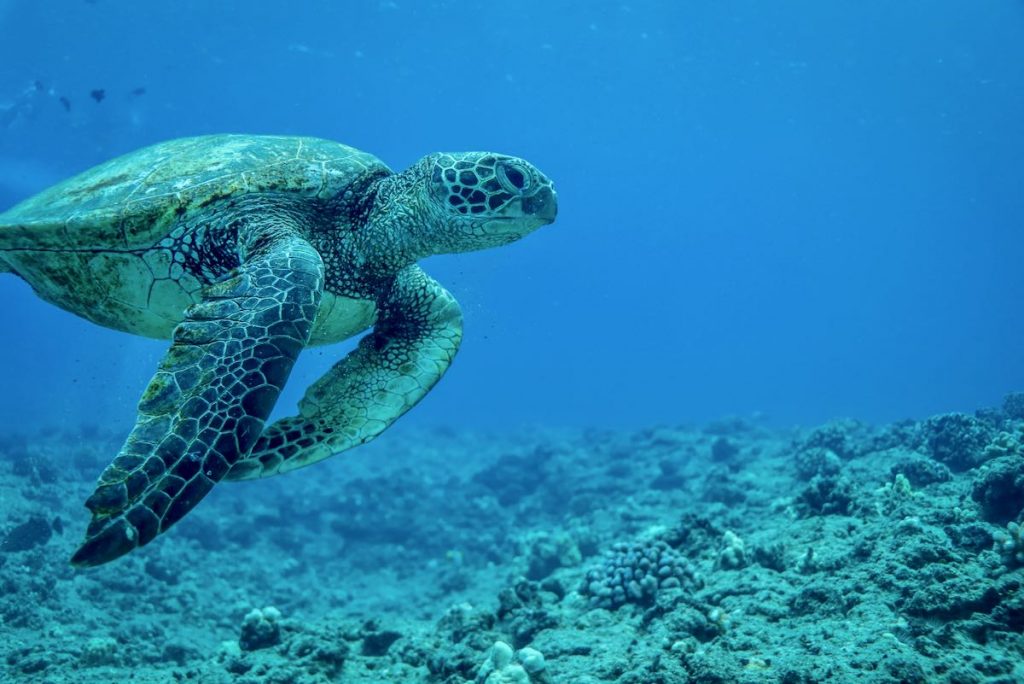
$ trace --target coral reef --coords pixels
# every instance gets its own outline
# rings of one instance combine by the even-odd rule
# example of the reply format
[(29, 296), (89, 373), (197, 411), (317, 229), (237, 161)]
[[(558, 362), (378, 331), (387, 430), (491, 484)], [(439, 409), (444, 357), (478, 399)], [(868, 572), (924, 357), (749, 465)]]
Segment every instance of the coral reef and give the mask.
[(79, 508), (114, 441), (107, 434), (71, 432), (0, 438), (0, 681), (53, 684), (202, 682), (212, 684), (376, 684), (390, 682), (437, 684), (662, 684), (680, 682), (996, 683), (1024, 681), (1024, 463), (1019, 396), (1013, 394), (999, 411), (944, 415), (877, 428), (847, 420), (796, 433), (732, 419), (701, 428), (666, 426), (633, 432), (541, 430), (509, 436), (463, 431), (401, 431), (329, 464), (258, 482), (225, 485), (162, 540), (109, 565), (84, 571), (66, 565), (85, 520)]
[(606, 555), (602, 565), (587, 572), (582, 591), (589, 596), (592, 604), (599, 607), (613, 609), (628, 603), (645, 605), (653, 603), (659, 591), (688, 585), (699, 584), (699, 577), (687, 559), (663, 541), (649, 541), (631, 544), (618, 543)]
[(1002, 555), (1004, 560), (1008, 566), (1013, 567), (1024, 566), (1024, 525), (1014, 522), (1009, 523), (1005, 532), (997, 532), (995, 535), (996, 548)]
[(985, 459), (985, 448), (993, 437), (992, 428), (980, 419), (960, 413), (951, 413), (930, 418), (921, 425), (921, 433), (924, 445), (933, 458), (956, 471), (964, 471), (981, 464)]
[(849, 479), (838, 475), (830, 475), (824, 476), (818, 475), (813, 477), (807, 485), (801, 492), (797, 500), (803, 508), (806, 515), (832, 514), (845, 515), (849, 512), (855, 498), (854, 486)]
[(730, 530), (726, 530), (718, 556), (718, 567), (725, 569), (738, 569), (744, 567), (747, 562), (746, 558), (745, 543), (739, 536)]
[(815, 476), (828, 477), (837, 475), (841, 470), (842, 462), (839, 456), (831, 449), (815, 446), (798, 449), (795, 455), (794, 461), (797, 473), (801, 479), (809, 480)]
[(988, 462), (974, 480), (971, 492), (972, 498), (980, 504), (983, 516), (988, 520), (995, 523), (1005, 523), (1019, 516), (1024, 510), (1024, 456), (1004, 456)]
[(254, 609), (247, 614), (242, 622), (239, 646), (244, 651), (251, 651), (273, 647), (281, 642), (281, 631), (279, 621), (281, 617), (280, 611), (273, 607), (268, 607), (263, 609)]
[[(35, 516), (9, 530), (0, 541), (0, 551), (8, 552), (25, 551), (46, 544), (52, 536), (53, 528), (49, 522), (42, 517)], [(54, 520), (59, 521), (59, 517)]]
[(497, 641), (491, 648), (485, 661), (478, 672), (475, 681), (479, 684), (529, 684), (533, 682), (538, 683), (542, 681), (545, 668), (544, 656), (538, 651), (531, 648), (524, 648), (514, 654), (512, 647), (501, 641)]

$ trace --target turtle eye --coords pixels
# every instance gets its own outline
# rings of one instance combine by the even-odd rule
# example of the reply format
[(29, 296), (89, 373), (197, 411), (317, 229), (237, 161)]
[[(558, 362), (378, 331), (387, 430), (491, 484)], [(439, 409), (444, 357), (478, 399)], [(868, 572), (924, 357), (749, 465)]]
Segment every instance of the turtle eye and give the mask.
[(506, 191), (517, 195), (521, 194), (529, 188), (530, 184), (530, 179), (529, 172), (515, 164), (507, 162), (497, 165), (497, 176), (499, 181)]

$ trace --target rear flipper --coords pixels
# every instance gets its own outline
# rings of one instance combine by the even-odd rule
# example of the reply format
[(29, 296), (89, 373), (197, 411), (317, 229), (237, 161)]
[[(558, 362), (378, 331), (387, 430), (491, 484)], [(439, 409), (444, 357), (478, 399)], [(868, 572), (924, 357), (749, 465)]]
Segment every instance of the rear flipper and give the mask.
[(374, 438), (421, 399), (443, 375), (457, 351), (462, 335), (462, 317), (457, 303), (451, 295), (415, 265), (399, 273), (389, 293), (379, 305), (380, 314), (374, 331), (362, 339), (356, 348), (309, 388), (300, 404), (300, 415), (278, 420), (264, 432), (248, 457), (237, 462), (227, 474), (226, 479), (240, 480), (264, 477), (306, 466)]
[(323, 265), (320, 256), (299, 234), (277, 224), (251, 230), (240, 251), (244, 262), (232, 278), (205, 288), (203, 302), (190, 308), (185, 319), (175, 331), (173, 343), (140, 402), (137, 422), (117, 458), (103, 471), (96, 489), (86, 503), (93, 516), (84, 541), (71, 560), (77, 567), (103, 564), (151, 541), (190, 511), (240, 458), (244, 458), (255, 443), (300, 351), (307, 343), (322, 295)]

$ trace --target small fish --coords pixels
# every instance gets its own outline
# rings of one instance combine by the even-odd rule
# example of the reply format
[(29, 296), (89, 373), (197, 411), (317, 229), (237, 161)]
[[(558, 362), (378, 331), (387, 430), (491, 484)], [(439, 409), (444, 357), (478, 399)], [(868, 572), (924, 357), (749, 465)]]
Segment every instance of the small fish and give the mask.
[(146, 87), (136, 87), (129, 93), (133, 96), (137, 97), (146, 94)]
[(66, 112), (71, 112), (71, 103), (69, 99), (63, 95), (58, 98), (60, 103), (63, 107)]
[(105, 89), (95, 89), (90, 91), (90, 96), (98, 103), (102, 102), (106, 96)]

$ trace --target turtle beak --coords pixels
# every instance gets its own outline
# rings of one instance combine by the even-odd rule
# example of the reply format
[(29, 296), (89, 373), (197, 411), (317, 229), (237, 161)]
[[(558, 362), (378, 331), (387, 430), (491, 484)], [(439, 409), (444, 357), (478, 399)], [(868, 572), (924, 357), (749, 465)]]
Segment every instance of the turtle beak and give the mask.
[(547, 224), (554, 222), (557, 214), (557, 196), (552, 187), (548, 186), (544, 186), (531, 196), (527, 197), (522, 200), (522, 208), (525, 213), (542, 220)]

